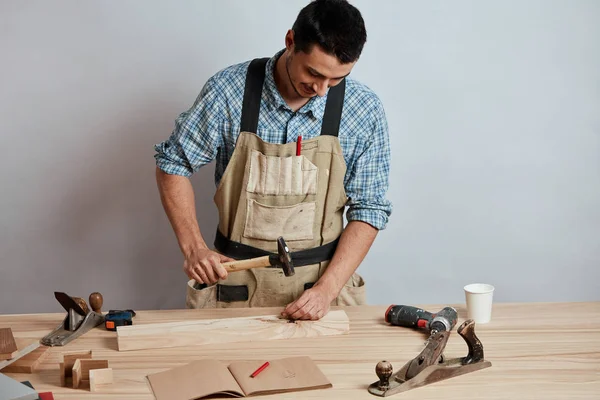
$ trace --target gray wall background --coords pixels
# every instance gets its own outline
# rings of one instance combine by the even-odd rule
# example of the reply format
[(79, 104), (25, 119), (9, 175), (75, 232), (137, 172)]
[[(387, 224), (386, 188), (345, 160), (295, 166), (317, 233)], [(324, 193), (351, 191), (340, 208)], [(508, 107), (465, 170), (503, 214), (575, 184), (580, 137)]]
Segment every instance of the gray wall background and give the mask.
[[(366, 21), (369, 40), (353, 75), (379, 93), (388, 114), (393, 154), (390, 195), (395, 207), (388, 229), (381, 232), (359, 271), (369, 284), (368, 299), (371, 304), (463, 303), (463, 285), (481, 281), (496, 285), (495, 301), (600, 301), (600, 1), (404, 1), (355, 1)], [(153, 145), (169, 137), (176, 116), (191, 105), (207, 78), (223, 67), (255, 57), (271, 55), (284, 46), (284, 35), (306, 0), (276, 0), (48, 2), (0, 1), (0, 313), (62, 312), (53, 290), (87, 298), (92, 290), (104, 293), (105, 308), (159, 309), (184, 307), (186, 277), (182, 271), (182, 258), (160, 202), (154, 179)], [(194, 176), (200, 226), (211, 244), (216, 223), (212, 164)]]

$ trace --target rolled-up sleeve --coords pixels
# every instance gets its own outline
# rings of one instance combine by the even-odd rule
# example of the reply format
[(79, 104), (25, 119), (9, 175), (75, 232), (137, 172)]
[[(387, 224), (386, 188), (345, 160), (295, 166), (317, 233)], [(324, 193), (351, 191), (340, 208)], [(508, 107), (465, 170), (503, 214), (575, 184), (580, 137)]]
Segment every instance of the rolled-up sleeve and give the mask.
[(378, 99), (372, 103), (372, 108), (368, 114), (371, 120), (368, 125), (371, 134), (367, 137), (353, 165), (345, 186), (347, 196), (349, 197), (348, 208), (346, 215), (347, 221), (359, 220), (367, 223), (380, 230), (385, 229), (393, 209), (392, 204), (386, 197), (389, 185), (390, 151), (388, 127), (383, 105)]
[(222, 128), (223, 124), (222, 115), (223, 105), (222, 93), (219, 89), (215, 77), (208, 80), (192, 107), (181, 114), (175, 121), (175, 127), (168, 139), (154, 146), (156, 152), (155, 157), (157, 167), (168, 174), (190, 176), (200, 168), (214, 160), (218, 150), (222, 143)]

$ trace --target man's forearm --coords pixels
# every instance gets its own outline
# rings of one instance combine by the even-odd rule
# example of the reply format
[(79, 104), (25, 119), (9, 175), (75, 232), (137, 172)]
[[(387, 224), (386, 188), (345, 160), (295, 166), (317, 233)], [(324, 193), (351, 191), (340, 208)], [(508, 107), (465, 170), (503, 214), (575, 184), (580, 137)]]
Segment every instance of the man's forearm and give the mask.
[(345, 283), (347, 282), (363, 260), (370, 248), (379, 230), (368, 224), (360, 221), (350, 221), (347, 225), (342, 234), (335, 253), (323, 275), (315, 286), (325, 286), (334, 298), (338, 295)]
[(162, 203), (177, 238), (180, 247), (185, 256), (199, 248), (207, 248), (206, 244), (202, 236), (197, 222), (194, 193), (191, 183), (187, 177), (167, 174), (157, 167), (156, 170), (156, 177)]

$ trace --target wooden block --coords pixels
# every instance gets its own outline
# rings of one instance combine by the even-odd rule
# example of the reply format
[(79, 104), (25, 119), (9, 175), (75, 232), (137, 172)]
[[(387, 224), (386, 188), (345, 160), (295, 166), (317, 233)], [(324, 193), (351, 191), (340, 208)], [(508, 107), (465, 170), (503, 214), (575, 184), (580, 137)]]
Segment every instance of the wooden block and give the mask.
[(90, 350), (88, 351), (68, 352), (62, 353), (62, 362), (58, 364), (60, 369), (61, 385), (64, 386), (70, 386), (73, 384), (72, 379), (72, 373), (73, 367), (77, 359), (92, 359), (92, 351)]
[(104, 368), (102, 369), (93, 369), (89, 371), (89, 375), (90, 391), (95, 393), (102, 385), (113, 384), (113, 372), (112, 368)]
[(221, 319), (184, 321), (185, 322), (160, 323), (141, 325), (122, 326), (117, 328), (118, 346), (119, 351), (187, 346), (220, 343), (224, 343), (312, 337), (346, 334), (349, 332), (349, 318), (343, 309), (330, 312), (320, 320), (314, 321), (289, 321), (276, 315)]
[(72, 369), (72, 378), (73, 376), (72, 386), (74, 389), (81, 388), (88, 386), (90, 383), (89, 371), (96, 369), (104, 369), (109, 367), (108, 360), (79, 359), (77, 359)]
[(30, 353), (36, 349), (40, 347), (40, 343), (38, 339), (17, 338), (15, 339), (18, 349), (14, 357), (8, 360), (0, 360), (0, 370), (16, 362), (26, 355)]
[(87, 351), (69, 352), (62, 353), (62, 360), (65, 365), (65, 369), (67, 374), (66, 376), (70, 376), (69, 372), (73, 367), (74, 364), (77, 359), (92, 359), (93, 354), (91, 350)]
[(12, 328), (0, 328), (0, 360), (7, 360), (11, 359), (15, 356), (18, 349), (12, 332)]
[(66, 373), (64, 365), (64, 362), (60, 362), (59, 364), (59, 368), (60, 372), (59, 371), (60, 377), (60, 382), (62, 387), (66, 387), (67, 385), (67, 380)]
[(79, 388), (81, 381), (81, 359), (76, 359), (71, 371), (72, 379), (72, 387), (75, 389)]
[[(31, 373), (35, 372), (39, 365), (46, 357), (49, 353), (50, 347), (44, 346), (40, 346), (28, 354), (25, 355), (11, 364), (3, 368), (0, 372), (5, 373)], [(19, 339), (17, 339), (17, 345), (19, 348)]]

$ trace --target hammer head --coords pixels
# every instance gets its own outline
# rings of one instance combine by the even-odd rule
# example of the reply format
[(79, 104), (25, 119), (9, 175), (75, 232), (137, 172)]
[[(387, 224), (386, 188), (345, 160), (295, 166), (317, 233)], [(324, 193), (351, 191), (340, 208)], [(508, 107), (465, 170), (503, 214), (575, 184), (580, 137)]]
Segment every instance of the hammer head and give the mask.
[(291, 257), (291, 253), (282, 236), (277, 239), (278, 249), (278, 254), (280, 263), (286, 277), (293, 276), (295, 272), (294, 266)]

